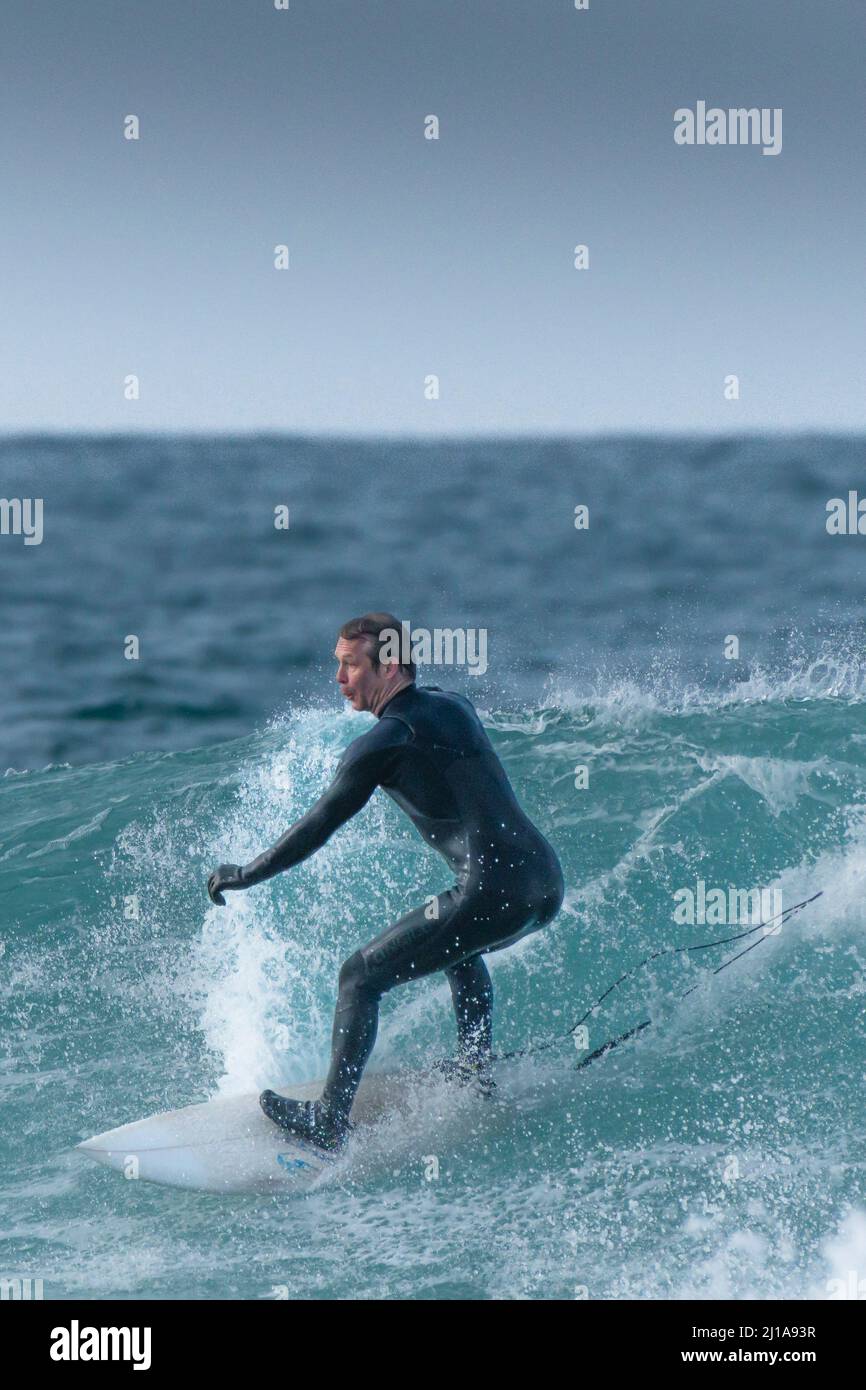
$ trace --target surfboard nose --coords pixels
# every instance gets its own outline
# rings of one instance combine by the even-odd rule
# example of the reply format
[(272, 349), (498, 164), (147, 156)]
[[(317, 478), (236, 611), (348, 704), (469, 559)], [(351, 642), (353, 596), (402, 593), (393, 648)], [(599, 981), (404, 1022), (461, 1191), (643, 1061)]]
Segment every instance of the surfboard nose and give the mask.
[(81, 1142), (73, 1147), (95, 1162), (108, 1166), (114, 1166), (114, 1155), (101, 1144), (101, 1135)]

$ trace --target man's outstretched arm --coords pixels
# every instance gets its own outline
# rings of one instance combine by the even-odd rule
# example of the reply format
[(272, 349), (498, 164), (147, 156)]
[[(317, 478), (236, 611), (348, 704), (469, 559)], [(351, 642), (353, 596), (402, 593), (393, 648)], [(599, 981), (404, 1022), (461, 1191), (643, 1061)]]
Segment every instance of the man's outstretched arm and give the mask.
[(208, 895), (215, 904), (224, 905), (223, 890), (238, 890), (260, 883), (307, 858), (323, 846), (333, 833), (364, 806), (376, 788), (385, 770), (385, 756), (372, 752), (358, 755), (349, 747), (331, 785), (310, 810), (285, 833), (274, 845), (245, 866), (221, 865), (208, 879)]

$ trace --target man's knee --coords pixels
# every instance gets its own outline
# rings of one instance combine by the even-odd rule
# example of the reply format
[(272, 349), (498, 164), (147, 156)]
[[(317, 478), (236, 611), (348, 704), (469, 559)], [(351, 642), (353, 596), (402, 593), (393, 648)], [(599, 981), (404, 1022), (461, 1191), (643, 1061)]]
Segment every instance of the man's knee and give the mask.
[(358, 950), (343, 963), (339, 976), (339, 989), (340, 1003), (345, 1004), (350, 1002), (359, 994), (366, 994), (377, 991), (371, 989), (366, 962), (362, 951)]

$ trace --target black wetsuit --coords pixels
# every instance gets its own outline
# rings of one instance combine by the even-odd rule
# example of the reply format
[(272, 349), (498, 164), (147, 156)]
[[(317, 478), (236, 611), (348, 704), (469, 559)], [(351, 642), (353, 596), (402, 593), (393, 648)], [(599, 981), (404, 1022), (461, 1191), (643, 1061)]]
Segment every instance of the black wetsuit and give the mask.
[(480, 952), (502, 949), (552, 920), (563, 899), (563, 874), (552, 847), (524, 814), (470, 700), (458, 694), (413, 684), (402, 689), (384, 705), (376, 725), (346, 748), (332, 784), (315, 805), (274, 846), (240, 870), (240, 888), (259, 883), (310, 856), (381, 787), (406, 812), (426, 842), (445, 858), (455, 875), (454, 886), (417, 907), (347, 959), (340, 972), (330, 1068), (321, 1100), (314, 1105), (283, 1101), (272, 1092), (264, 1092), (262, 1106), (279, 1124), (324, 1142), (342, 1140), (359, 1080), (376, 1039), (379, 998), (396, 985), (440, 970), (448, 974), (457, 1020), (459, 1053), (468, 1058), (490, 1056), (492, 987)]

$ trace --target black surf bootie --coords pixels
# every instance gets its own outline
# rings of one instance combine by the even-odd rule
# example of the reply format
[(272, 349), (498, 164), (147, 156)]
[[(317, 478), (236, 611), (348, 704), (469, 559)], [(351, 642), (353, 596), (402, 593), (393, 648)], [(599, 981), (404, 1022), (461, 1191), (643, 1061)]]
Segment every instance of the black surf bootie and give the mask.
[(306, 1140), (328, 1151), (339, 1151), (344, 1147), (352, 1127), (346, 1122), (340, 1122), (322, 1101), (300, 1101), (284, 1097), (271, 1090), (265, 1090), (260, 1095), (259, 1102), (264, 1114), (288, 1134)]
[(496, 1090), (496, 1084), (492, 1076), (490, 1059), (459, 1055), (455, 1057), (442, 1059), (433, 1062), (433, 1069), (446, 1079), (462, 1086), (472, 1086), (484, 1096), (491, 1097)]

